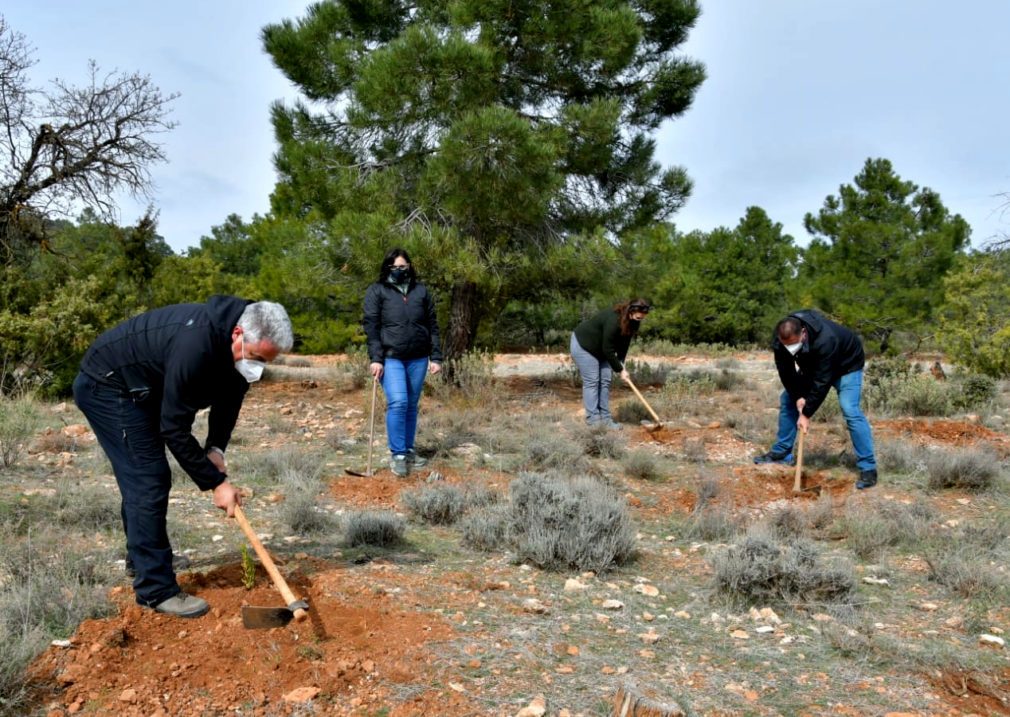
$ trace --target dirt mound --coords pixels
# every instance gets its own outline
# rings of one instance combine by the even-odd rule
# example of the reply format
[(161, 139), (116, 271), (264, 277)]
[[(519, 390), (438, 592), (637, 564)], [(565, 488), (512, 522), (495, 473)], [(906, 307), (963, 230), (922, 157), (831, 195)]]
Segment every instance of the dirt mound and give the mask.
[[(261, 570), (251, 592), (242, 586), (241, 565), (230, 565), (208, 572), (181, 576), (182, 588), (209, 601), (213, 610), (199, 619), (187, 620), (161, 615), (133, 604), (132, 590), (115, 588), (119, 614), (112, 619), (84, 621), (68, 647), (51, 647), (34, 663), (33, 682), (59, 686), (61, 693), (41, 698), (53, 708), (49, 714), (72, 714), (81, 710), (122, 715), (211, 715), (240, 710), (245, 714), (287, 714), (309, 699), (329, 704), (334, 714), (350, 713), (363, 704), (400, 703), (390, 714), (457, 714), (469, 711), (459, 697), (427, 690), (434, 670), (432, 649), (452, 636), (452, 630), (439, 616), (392, 606), (384, 594), (349, 595), (340, 569), (314, 564), (312, 581), (296, 571), (288, 577), (292, 590), (310, 603), (310, 620), (268, 630), (244, 630), (241, 620), (241, 605), (280, 606), (284, 603)], [(384, 685), (411, 684), (414, 700), (386, 700), (376, 682), (380, 677)]]

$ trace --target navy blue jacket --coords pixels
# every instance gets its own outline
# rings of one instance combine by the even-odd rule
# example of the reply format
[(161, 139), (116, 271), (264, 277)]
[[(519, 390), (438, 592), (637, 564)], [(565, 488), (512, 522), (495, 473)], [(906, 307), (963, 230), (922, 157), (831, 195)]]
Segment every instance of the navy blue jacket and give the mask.
[[(212, 445), (224, 450), (227, 446), (249, 384), (236, 370), (232, 349), (232, 333), (249, 300), (216, 294), (204, 304), (189, 303), (166, 306), (134, 316), (101, 334), (86, 352), (80, 369), (96, 381), (116, 387), (133, 398), (134, 402), (159, 414), (159, 434), (180, 465), (202, 490), (213, 489), (227, 478), (206, 456), (206, 448)], [(211, 406), (206, 444), (202, 447), (191, 433), (197, 410)]]
[(811, 418), (823, 402), (835, 381), (846, 374), (863, 369), (865, 362), (864, 349), (858, 336), (846, 327), (830, 320), (813, 310), (802, 310), (788, 314), (800, 321), (807, 332), (808, 339), (794, 358), (775, 336), (772, 346), (780, 380), (794, 402), (800, 398), (806, 398), (802, 413)]
[(442, 356), (436, 311), (432, 297), (423, 284), (412, 281), (405, 295), (392, 284), (376, 282), (369, 286), (365, 294), (363, 325), (367, 340), (368, 353), (371, 362), (383, 363), (386, 356), (404, 361), (428, 357), (434, 363), (442, 363)]

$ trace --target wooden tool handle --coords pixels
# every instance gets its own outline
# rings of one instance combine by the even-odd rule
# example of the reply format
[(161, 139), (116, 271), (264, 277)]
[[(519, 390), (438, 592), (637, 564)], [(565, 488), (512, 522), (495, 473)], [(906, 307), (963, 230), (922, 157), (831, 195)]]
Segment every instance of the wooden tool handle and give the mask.
[[(298, 601), (291, 591), (283, 577), (280, 573), (263, 545), (250, 526), (240, 506), (235, 505), (235, 518), (251, 544), (257, 556), (269, 575), (285, 601), (289, 605)], [(307, 611), (302, 608), (296, 608), (293, 613), (294, 619), (299, 622), (303, 621), (308, 615)]]
[(629, 377), (625, 379), (628, 384), (639, 399), (647, 409), (656, 423), (662, 423), (658, 416)]
[(375, 409), (378, 380), (373, 377), (372, 391), (371, 396), (370, 424), (369, 433), (369, 442), (366, 475), (372, 477), (372, 464), (374, 436)]
[(803, 445), (805, 433), (802, 429), (797, 429), (796, 460), (796, 465), (793, 492), (798, 492), (802, 490), (802, 476), (803, 454)]

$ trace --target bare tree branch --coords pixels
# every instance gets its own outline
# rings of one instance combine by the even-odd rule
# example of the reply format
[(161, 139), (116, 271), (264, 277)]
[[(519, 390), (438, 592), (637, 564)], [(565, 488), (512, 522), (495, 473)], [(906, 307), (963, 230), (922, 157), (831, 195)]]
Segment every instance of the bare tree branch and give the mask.
[(12, 255), (18, 243), (45, 245), (43, 235), (24, 224), (23, 217), (71, 216), (84, 203), (109, 220), (115, 220), (115, 194), (124, 191), (138, 198), (151, 199), (150, 165), (167, 159), (153, 137), (176, 126), (166, 118), (176, 94), (164, 95), (148, 76), (135, 73), (101, 72), (96, 62), (89, 63), (89, 81), (80, 88), (54, 79), (48, 92), (30, 86), (26, 73), (33, 64), (32, 51), (23, 35), (10, 29), (0, 16), (0, 122), (4, 123), (0, 143), (0, 251), (0, 262)]

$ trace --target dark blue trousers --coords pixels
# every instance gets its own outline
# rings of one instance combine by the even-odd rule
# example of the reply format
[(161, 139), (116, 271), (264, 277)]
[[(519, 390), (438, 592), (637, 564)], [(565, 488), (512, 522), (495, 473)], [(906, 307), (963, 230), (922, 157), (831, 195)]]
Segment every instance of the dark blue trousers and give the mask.
[(110, 460), (122, 498), (121, 513), (127, 541), (127, 553), (137, 572), (133, 585), (138, 603), (152, 607), (180, 592), (172, 564), (172, 551), (167, 532), (167, 511), (171, 480), (171, 472), (159, 430), (160, 406), (155, 399), (136, 403), (128, 393), (95, 381), (84, 373), (78, 373), (73, 386), (75, 402), (87, 418), (100, 444)]

